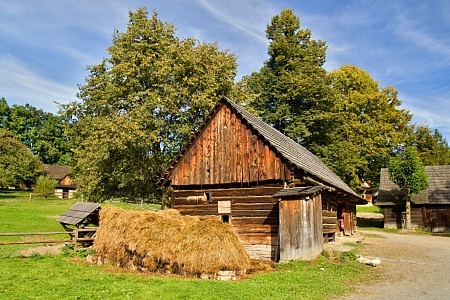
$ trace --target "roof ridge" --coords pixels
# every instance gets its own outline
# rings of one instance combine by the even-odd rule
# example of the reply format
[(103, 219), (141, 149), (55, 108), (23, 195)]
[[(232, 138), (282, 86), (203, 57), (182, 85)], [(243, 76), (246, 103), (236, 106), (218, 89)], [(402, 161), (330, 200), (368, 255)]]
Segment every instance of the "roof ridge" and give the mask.
[(222, 99), (229, 103), (246, 121), (286, 159), (298, 167), (317, 178), (322, 180), (334, 187), (349, 193), (355, 196), (360, 197), (355, 192), (318, 157), (304, 147), (265, 122), (255, 116), (228, 98), (223, 95)]

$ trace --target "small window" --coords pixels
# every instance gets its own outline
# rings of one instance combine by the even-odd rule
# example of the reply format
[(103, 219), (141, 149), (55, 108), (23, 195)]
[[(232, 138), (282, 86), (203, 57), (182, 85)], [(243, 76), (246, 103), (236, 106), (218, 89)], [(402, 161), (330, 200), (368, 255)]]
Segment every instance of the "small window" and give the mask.
[(212, 197), (211, 192), (205, 192), (204, 197), (205, 195), (206, 200), (208, 203), (212, 203)]
[(228, 215), (221, 215), (221, 221), (224, 223), (230, 223), (230, 216)]

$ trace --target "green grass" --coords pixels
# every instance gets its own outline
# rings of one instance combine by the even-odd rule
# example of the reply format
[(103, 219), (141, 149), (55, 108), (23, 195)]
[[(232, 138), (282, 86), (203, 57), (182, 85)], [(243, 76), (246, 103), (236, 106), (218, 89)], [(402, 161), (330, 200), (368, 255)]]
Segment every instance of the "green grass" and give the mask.
[(381, 207), (374, 205), (357, 205), (357, 207), (356, 209), (358, 213), (383, 213), (383, 209)]
[[(361, 264), (357, 264), (353, 259), (354, 254), (344, 255), (338, 261), (331, 261), (322, 256), (312, 262), (298, 261), (278, 264), (273, 272), (258, 274), (241, 281), (227, 282), (151, 274), (134, 273), (109, 266), (90, 265), (80, 258), (65, 254), (50, 256), (33, 255), (27, 258), (18, 255), (19, 250), (29, 246), (0, 246), (0, 299), (328, 299), (337, 297), (351, 290), (352, 284), (365, 281), (371, 278), (370, 268)], [(28, 201), (26, 195), (11, 193), (12, 198), (0, 193), (0, 232), (60, 231), (62, 228), (55, 218), (68, 209), (76, 200), (36, 200)], [(112, 203), (127, 209), (142, 209), (137, 205)], [(153, 210), (159, 206), (150, 206)]]

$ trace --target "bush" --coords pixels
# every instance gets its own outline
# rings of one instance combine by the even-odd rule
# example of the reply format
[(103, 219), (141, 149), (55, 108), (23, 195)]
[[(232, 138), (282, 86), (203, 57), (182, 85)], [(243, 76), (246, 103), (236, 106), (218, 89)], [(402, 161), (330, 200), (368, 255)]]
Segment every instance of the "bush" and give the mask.
[(46, 176), (42, 175), (38, 177), (34, 191), (37, 194), (47, 199), (50, 195), (54, 194), (54, 191), (57, 183), (56, 182), (53, 178)]

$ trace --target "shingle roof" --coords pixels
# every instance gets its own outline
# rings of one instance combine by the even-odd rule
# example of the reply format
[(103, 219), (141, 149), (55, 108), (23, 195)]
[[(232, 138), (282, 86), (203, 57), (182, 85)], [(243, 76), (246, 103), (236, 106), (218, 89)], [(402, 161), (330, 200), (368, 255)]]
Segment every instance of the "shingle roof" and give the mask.
[(46, 166), (45, 164), (44, 174), (58, 180), (64, 179), (63, 178), (71, 173), (71, 168), (68, 166), (51, 165), (47, 164)]
[(274, 198), (279, 198), (301, 196), (309, 196), (314, 194), (323, 189), (323, 186), (312, 186), (308, 187), (302, 187), (288, 188), (282, 189), (273, 195)]
[(333, 172), (316, 156), (298, 143), (286, 136), (274, 128), (253, 115), (226, 97), (223, 97), (222, 100), (229, 104), (241, 117), (270, 144), (288, 161), (300, 169), (311, 175), (325, 184), (341, 190), (359, 198), (359, 196)]
[[(425, 190), (416, 195), (411, 198), (411, 202), (415, 204), (450, 204), (450, 165), (443, 166), (426, 166), (425, 170), (428, 175), (429, 187)], [(387, 168), (382, 168), (380, 174), (380, 187), (378, 195), (377, 204), (381, 206), (390, 205), (401, 204), (403, 196), (398, 186), (390, 180)]]
[(70, 207), (57, 221), (63, 224), (76, 225), (81, 223), (93, 213), (97, 213), (100, 207), (100, 204), (96, 203), (79, 202)]

